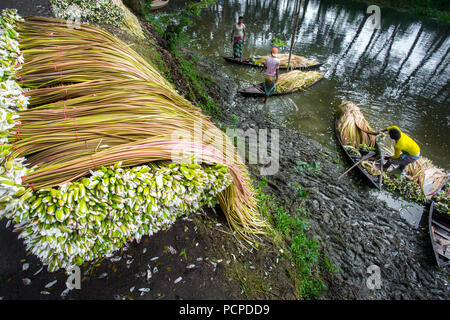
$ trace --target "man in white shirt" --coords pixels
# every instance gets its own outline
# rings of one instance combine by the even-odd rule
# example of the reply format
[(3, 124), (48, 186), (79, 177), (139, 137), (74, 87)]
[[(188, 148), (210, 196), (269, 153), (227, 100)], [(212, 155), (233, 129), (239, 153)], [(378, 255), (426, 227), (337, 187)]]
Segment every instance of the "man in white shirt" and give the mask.
[(244, 17), (240, 16), (237, 23), (233, 25), (232, 33), (231, 34), (231, 41), (233, 44), (233, 58), (238, 59), (242, 60), (242, 48), (244, 41), (245, 43), (246, 32), (246, 28), (244, 22), (243, 24)]

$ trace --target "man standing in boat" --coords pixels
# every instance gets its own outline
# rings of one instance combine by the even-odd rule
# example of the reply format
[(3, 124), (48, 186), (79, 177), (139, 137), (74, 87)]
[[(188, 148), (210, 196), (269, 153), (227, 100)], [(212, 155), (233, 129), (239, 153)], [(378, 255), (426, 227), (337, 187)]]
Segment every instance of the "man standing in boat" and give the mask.
[(398, 165), (398, 168), (401, 174), (406, 174), (406, 166), (414, 162), (419, 159), (420, 155), (420, 148), (416, 142), (407, 135), (400, 130), (397, 126), (391, 126), (387, 128), (379, 131), (379, 133), (387, 131), (392, 139), (396, 141), (394, 148), (396, 152), (392, 156), (388, 158), (386, 163), (384, 165), (382, 170), (386, 172), (389, 167), (393, 164)]
[(266, 104), (269, 96), (272, 95), (275, 90), (276, 86), (276, 81), (278, 80), (280, 60), (275, 57), (278, 53), (278, 48), (274, 47), (272, 50), (272, 56), (266, 58), (264, 63), (265, 67), (260, 71), (262, 72), (266, 70), (264, 83), (265, 97), (264, 104)]
[(242, 54), (243, 48), (242, 48), (245, 41), (246, 33), (246, 28), (244, 23), (243, 22), (244, 19), (243, 16), (240, 16), (237, 23), (233, 25), (232, 33), (231, 34), (231, 41), (233, 44), (233, 57), (236, 59), (240, 59), (242, 62)]

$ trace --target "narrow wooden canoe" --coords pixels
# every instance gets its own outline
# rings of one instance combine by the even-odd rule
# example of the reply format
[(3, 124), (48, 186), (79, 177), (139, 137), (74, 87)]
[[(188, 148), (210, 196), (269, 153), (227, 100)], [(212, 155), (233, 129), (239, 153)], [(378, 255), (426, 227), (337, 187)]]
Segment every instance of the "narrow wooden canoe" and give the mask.
[[(242, 58), (242, 59), (230, 57), (223, 57), (225, 60), (231, 63), (239, 64), (254, 67), (260, 67), (261, 69), (261, 66), (256, 65), (252, 63), (252, 58)], [(324, 64), (322, 63), (318, 63), (316, 64), (311, 66), (301, 67), (301, 66), (294, 68), (293, 69), (305, 71), (315, 70), (319, 68)], [(280, 70), (286, 70), (287, 68), (280, 67)]]
[(169, 0), (165, 0), (167, 1), (153, 1), (151, 4), (151, 10), (156, 10), (164, 7), (168, 5), (169, 4)]
[(437, 263), (439, 267), (448, 269), (450, 266), (450, 220), (447, 213), (440, 213), (436, 210), (434, 201), (432, 201), (430, 206), (429, 217), (429, 232), (435, 258)]
[[(238, 91), (238, 92), (244, 96), (249, 97), (261, 97), (265, 96), (264, 83), (262, 82), (242, 89)], [(275, 93), (270, 96), (279, 96), (291, 94), (306, 90), (316, 84), (323, 79), (323, 77), (319, 79), (301, 89), (294, 90), (289, 92), (279, 93)], [(324, 71), (320, 73), (324, 74)]]
[[(359, 163), (355, 168), (364, 178), (371, 186), (381, 190), (382, 186), (382, 175), (376, 177), (372, 175)], [(358, 162), (361, 158), (361, 156), (352, 155), (345, 149), (340, 137), (340, 134), (338, 130), (338, 126), (337, 124), (339, 120), (335, 119), (334, 126), (335, 135), (337, 139), (339, 145), (343, 151), (345, 156), (349, 162), (353, 165)], [(382, 172), (383, 160), (382, 162), (383, 156), (382, 152), (377, 143), (375, 145), (377, 162), (379, 163), (379, 167)]]

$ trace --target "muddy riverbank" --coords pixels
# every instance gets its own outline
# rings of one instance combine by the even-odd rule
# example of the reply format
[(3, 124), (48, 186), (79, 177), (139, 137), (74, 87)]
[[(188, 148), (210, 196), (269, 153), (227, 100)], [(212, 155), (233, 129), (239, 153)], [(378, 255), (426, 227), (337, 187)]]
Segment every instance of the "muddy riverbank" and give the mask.
[[(361, 299), (449, 299), (449, 280), (446, 274), (435, 267), (427, 231), (419, 228), (414, 228), (403, 219), (398, 212), (387, 207), (385, 203), (377, 200), (357, 175), (351, 174), (339, 181), (336, 178), (346, 169), (342, 162), (342, 154), (334, 149), (329, 149), (313, 140), (270, 119), (266, 116), (262, 100), (257, 108), (248, 108), (248, 99), (235, 94), (238, 88), (238, 82), (232, 77), (223, 76), (224, 71), (217, 67), (210, 67), (206, 65), (198, 65), (208, 70), (221, 83), (224, 96), (223, 107), (223, 114), (228, 115), (229, 124), (233, 115), (237, 116), (237, 126), (245, 130), (249, 128), (261, 128), (280, 129), (280, 169), (277, 174), (267, 177), (273, 193), (287, 202), (292, 202), (297, 194), (297, 184), (301, 185), (308, 193), (307, 209), (311, 219), (311, 236), (316, 237), (327, 252), (330, 259), (339, 269), (335, 279), (329, 283), (329, 290), (322, 298)], [(380, 290), (367, 290), (366, 280), (369, 275), (366, 270), (372, 264), (380, 267), (382, 284)], [(295, 170), (296, 161), (312, 162), (316, 161), (322, 170), (318, 172)], [(253, 169), (253, 173), (257, 176), (259, 170)]]
[[(270, 118), (260, 99), (252, 103), (236, 94), (239, 82), (221, 66), (201, 58), (196, 60), (197, 68), (210, 76), (208, 91), (219, 108), (219, 116), (212, 118), (220, 127), (233, 126), (246, 130), (250, 128), (278, 129), (280, 134), (280, 170), (274, 175), (266, 177), (269, 183), (264, 192), (273, 194), (288, 206), (298, 204), (298, 184), (307, 192), (306, 208), (310, 215), (310, 237), (317, 238), (338, 271), (326, 279), (329, 290), (320, 298), (325, 299), (449, 299), (449, 280), (446, 274), (436, 268), (426, 230), (411, 226), (399, 214), (378, 200), (354, 173), (337, 182), (337, 178), (346, 168), (341, 154), (334, 148), (328, 148)], [(218, 299), (236, 298), (291, 299), (296, 297), (293, 281), (288, 275), (289, 263), (269, 241), (258, 250), (249, 251), (237, 245), (219, 209), (206, 211), (178, 221), (168, 230), (145, 239), (139, 244), (133, 243), (124, 251), (107, 261), (99, 262), (96, 266), (83, 268), (82, 290), (74, 290), (66, 294), (64, 284), (67, 277), (63, 272), (49, 273), (44, 270), (37, 273), (42, 267), (35, 257), (27, 256), (22, 243), (2, 220), (0, 233), (0, 297), (7, 299)], [(179, 69), (177, 60), (161, 46), (161, 39), (156, 39), (158, 55), (171, 67), (167, 71), (178, 90), (187, 95), (188, 86)], [(379, 290), (369, 290), (366, 285), (367, 269), (371, 264), (379, 266), (381, 273), (381, 285)], [(316, 171), (298, 170), (295, 161), (316, 162), (321, 169)], [(108, 29), (129, 43), (134, 41), (113, 27)], [(258, 166), (249, 166), (256, 181), (261, 178)], [(56, 279), (56, 284), (45, 288)], [(188, 60), (191, 53), (184, 52)], [(255, 288), (250, 293), (249, 286)]]

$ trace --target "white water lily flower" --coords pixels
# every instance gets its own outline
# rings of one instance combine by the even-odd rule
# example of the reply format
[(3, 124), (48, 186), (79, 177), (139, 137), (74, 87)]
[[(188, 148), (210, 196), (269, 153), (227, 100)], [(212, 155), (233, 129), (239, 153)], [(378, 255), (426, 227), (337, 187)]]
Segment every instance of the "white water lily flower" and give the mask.
[(46, 284), (45, 287), (46, 289), (50, 288), (57, 283), (58, 280), (53, 280), (55, 281), (52, 281)]
[(182, 279), (182, 277), (178, 277), (174, 282), (174, 284), (175, 284), (181, 281)]
[(62, 291), (60, 296), (62, 297), (66, 297), (70, 291), (71, 289), (69, 288), (67, 288)]

